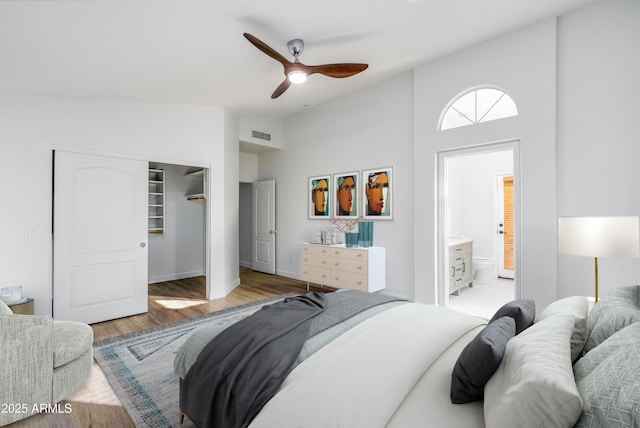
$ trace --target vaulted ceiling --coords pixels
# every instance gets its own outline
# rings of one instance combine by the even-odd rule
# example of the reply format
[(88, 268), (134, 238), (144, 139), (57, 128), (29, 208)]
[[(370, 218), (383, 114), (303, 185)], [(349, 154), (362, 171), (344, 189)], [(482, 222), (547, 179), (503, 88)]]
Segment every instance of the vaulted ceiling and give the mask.
[[(407, 71), (422, 63), (514, 30), (586, 5), (594, 0), (216, 0), (6, 0), (0, 2), (0, 92), (166, 103), (225, 106), (243, 116), (266, 117), (283, 117)], [(367, 62), (370, 68), (357, 75), (342, 80), (313, 74), (304, 84), (292, 87), (274, 101), (269, 96), (284, 78), (282, 65), (258, 50), (243, 37), (244, 32), (251, 33), (288, 58), (287, 41), (298, 37), (305, 41), (305, 49), (300, 60), (307, 65), (342, 62)]]

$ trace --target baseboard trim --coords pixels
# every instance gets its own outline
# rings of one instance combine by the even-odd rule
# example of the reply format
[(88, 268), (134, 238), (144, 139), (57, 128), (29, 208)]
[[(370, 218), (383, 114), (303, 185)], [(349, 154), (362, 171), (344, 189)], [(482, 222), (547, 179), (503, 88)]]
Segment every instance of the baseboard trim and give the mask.
[(292, 272), (284, 270), (278, 269), (276, 269), (276, 275), (277, 275), (298, 280), (302, 280), (300, 278), (300, 274), (297, 272)]
[(151, 284), (162, 282), (177, 280), (199, 276), (206, 276), (206, 270), (200, 270), (198, 271), (184, 272), (167, 275), (163, 275), (151, 277), (148, 279), (148, 283)]

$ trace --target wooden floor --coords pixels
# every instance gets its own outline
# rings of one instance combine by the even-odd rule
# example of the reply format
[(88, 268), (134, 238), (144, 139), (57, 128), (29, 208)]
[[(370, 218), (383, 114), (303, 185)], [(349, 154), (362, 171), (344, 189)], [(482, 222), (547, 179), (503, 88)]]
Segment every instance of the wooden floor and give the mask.
[[(252, 302), (287, 293), (306, 294), (306, 283), (288, 278), (255, 272), (245, 268), (240, 268), (241, 284), (224, 298), (208, 301), (205, 297), (205, 277), (198, 277), (149, 285), (149, 307), (147, 313), (105, 322), (93, 324), (94, 338), (98, 340), (136, 331), (163, 324)], [(15, 427), (43, 428), (58, 427), (62, 428), (115, 427), (134, 427), (133, 423), (109, 384), (100, 368), (94, 361), (94, 367), (90, 378), (85, 387), (62, 402), (59, 406), (61, 410), (69, 408), (70, 413), (38, 414), (9, 426)], [(330, 288), (311, 285), (310, 291), (331, 292)]]

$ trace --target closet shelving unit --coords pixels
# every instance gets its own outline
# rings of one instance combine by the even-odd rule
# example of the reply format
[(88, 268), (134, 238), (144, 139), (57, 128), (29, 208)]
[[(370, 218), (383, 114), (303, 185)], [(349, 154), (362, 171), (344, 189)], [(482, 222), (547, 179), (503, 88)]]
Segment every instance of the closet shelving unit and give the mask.
[(193, 177), (199, 179), (190, 186), (185, 196), (188, 200), (196, 200), (205, 199), (204, 192), (204, 169), (201, 168), (196, 170), (188, 172), (184, 174), (187, 177)]
[(164, 233), (165, 227), (164, 215), (165, 207), (165, 181), (164, 170), (151, 168), (149, 169), (148, 192), (149, 199), (148, 208), (148, 233)]

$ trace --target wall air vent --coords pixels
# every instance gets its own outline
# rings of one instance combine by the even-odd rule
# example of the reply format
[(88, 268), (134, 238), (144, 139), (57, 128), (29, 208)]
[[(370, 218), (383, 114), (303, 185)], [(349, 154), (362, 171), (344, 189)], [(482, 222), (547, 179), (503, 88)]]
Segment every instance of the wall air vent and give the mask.
[(255, 138), (267, 141), (271, 141), (271, 134), (270, 134), (263, 132), (252, 130), (252, 137)]

